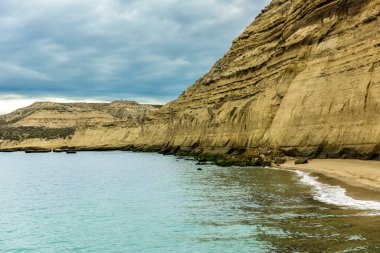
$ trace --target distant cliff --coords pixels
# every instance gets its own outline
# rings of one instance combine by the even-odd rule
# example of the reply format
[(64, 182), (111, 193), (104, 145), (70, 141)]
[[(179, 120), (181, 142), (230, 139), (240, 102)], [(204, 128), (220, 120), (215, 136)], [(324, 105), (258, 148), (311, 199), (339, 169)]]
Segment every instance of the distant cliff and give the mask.
[[(43, 102), (37, 102), (28, 107), (22, 108), (6, 115), (0, 116), (0, 148), (4, 149), (21, 148), (59, 148), (76, 145), (71, 143), (74, 137), (78, 139), (77, 134), (83, 131), (99, 129), (107, 129), (111, 132), (115, 129), (121, 130), (135, 127), (141, 125), (148, 119), (147, 114), (157, 110), (161, 106), (142, 105), (132, 101), (115, 101), (111, 103), (65, 103)], [(116, 140), (111, 140), (112, 134), (102, 137), (104, 133), (95, 138), (93, 136), (91, 140), (82, 140), (86, 143), (85, 147), (96, 145), (100, 138), (105, 138), (107, 143), (114, 145)], [(95, 143), (94, 145), (87, 145), (90, 143)]]
[[(179, 98), (157, 110), (150, 111), (135, 124), (111, 128), (100, 122), (101, 126), (95, 124), (91, 127), (78, 129), (70, 137), (69, 145), (78, 146), (108, 146), (131, 145), (139, 147), (173, 150), (179, 149), (227, 153), (238, 149), (242, 152), (262, 148), (279, 149), (291, 155), (361, 157), (378, 158), (380, 147), (380, 0), (273, 0), (233, 43), (231, 49), (214, 65), (210, 71), (182, 94)], [(21, 121), (20, 126), (26, 125)]]

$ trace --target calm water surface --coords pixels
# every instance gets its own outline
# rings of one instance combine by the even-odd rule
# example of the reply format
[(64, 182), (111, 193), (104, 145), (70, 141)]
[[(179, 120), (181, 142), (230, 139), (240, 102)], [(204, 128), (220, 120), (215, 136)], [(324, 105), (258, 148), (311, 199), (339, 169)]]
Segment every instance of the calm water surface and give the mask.
[(372, 210), (355, 210), (322, 203), (313, 198), (313, 186), (304, 184), (297, 173), (260, 168), (221, 168), (211, 165), (203, 166), (203, 171), (198, 171), (194, 162), (156, 154), (117, 152), (90, 152), (73, 155), (55, 154), (0, 153), (0, 252), (154, 252), (166, 253), (173, 252), (342, 252), (380, 252), (380, 215)]

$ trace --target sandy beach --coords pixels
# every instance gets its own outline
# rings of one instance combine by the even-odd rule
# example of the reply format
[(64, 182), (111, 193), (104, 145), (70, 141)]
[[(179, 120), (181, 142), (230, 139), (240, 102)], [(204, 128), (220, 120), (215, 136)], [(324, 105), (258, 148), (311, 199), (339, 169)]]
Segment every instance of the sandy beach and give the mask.
[(319, 176), (320, 181), (331, 184), (338, 184), (347, 189), (348, 194), (354, 197), (358, 197), (368, 199), (373, 199), (380, 200), (380, 161), (373, 161), (333, 159), (316, 159), (314, 160), (310, 160), (307, 164), (295, 165), (294, 161), (290, 161), (278, 167), (280, 168), (287, 169), (295, 169), (310, 172)]

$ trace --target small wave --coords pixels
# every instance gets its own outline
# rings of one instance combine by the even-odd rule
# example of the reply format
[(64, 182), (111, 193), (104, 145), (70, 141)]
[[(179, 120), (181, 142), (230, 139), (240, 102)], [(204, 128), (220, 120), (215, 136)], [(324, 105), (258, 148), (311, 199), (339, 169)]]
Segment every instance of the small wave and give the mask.
[(347, 196), (346, 191), (344, 188), (337, 186), (333, 186), (325, 184), (318, 182), (316, 177), (311, 176), (311, 174), (306, 172), (298, 171), (296, 169), (295, 173), (299, 176), (302, 183), (313, 187), (313, 198), (318, 201), (325, 203), (353, 209), (362, 210), (373, 210), (380, 211), (380, 202), (374, 201), (361, 200), (357, 200)]

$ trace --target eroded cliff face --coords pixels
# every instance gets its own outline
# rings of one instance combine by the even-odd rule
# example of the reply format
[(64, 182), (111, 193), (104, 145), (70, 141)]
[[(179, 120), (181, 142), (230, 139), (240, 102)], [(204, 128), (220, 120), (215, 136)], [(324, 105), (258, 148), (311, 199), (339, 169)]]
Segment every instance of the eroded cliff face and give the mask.
[(198, 81), (176, 100), (165, 106), (160, 112), (167, 119), (169, 131), (164, 133), (166, 144), (170, 146), (193, 147), (199, 146), (208, 149), (218, 149), (226, 151), (232, 147), (251, 148), (266, 146), (285, 149), (297, 149), (305, 151), (312, 151), (323, 148), (329, 153), (344, 148), (353, 148), (361, 152), (369, 152), (380, 143), (380, 0), (274, 0), (234, 42), (229, 52), (213, 66), (210, 72)]
[(95, 146), (130, 145), (144, 147), (194, 149), (200, 149), (205, 151), (226, 152), (235, 149), (248, 150), (260, 147), (267, 147), (286, 150), (296, 149), (304, 154), (315, 152), (320, 153), (338, 153), (345, 149), (350, 149), (362, 153), (378, 152), (380, 139), (380, 0), (274, 0), (233, 43), (231, 48), (212, 68), (208, 73), (187, 90), (177, 99), (157, 111), (149, 112), (144, 119), (137, 125), (110, 128), (105, 125), (77, 130), (67, 143), (73, 146)]
[[(111, 146), (120, 144), (122, 146), (125, 140), (123, 133), (128, 129), (132, 129), (142, 124), (148, 119), (147, 114), (158, 110), (159, 106), (146, 105), (142, 105), (132, 101), (115, 101), (111, 103), (69, 103), (37, 102), (30, 106), (17, 110), (11, 114), (0, 116), (0, 148), (4, 149), (21, 148), (58, 148), (71, 146), (80, 147), (80, 145), (87, 147), (99, 147), (103, 145)], [(92, 132), (92, 136), (89, 138), (83, 134), (87, 131)]]

